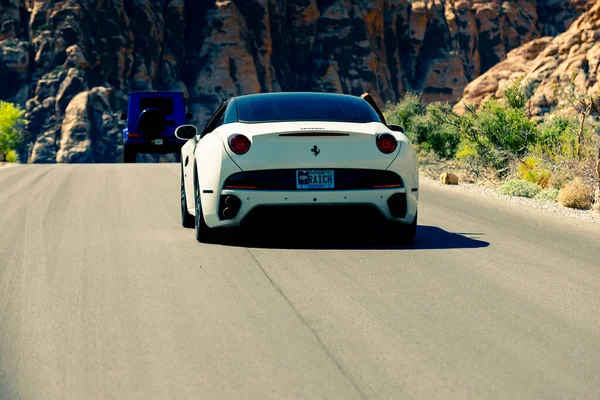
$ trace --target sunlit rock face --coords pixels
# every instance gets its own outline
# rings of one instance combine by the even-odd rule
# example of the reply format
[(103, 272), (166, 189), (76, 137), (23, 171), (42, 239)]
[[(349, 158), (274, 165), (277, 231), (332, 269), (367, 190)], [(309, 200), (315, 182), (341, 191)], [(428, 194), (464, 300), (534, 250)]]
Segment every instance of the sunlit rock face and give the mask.
[(597, 3), (571, 24), (567, 31), (555, 37), (543, 37), (527, 43), (511, 51), (506, 58), (469, 84), (464, 91), (464, 95), (454, 108), (458, 112), (464, 112), (466, 103), (479, 104), (487, 98), (500, 96), (506, 84), (520, 78), (531, 94), (530, 109), (533, 116), (540, 116), (551, 110), (558, 103), (554, 91), (554, 86), (567, 87), (572, 80), (580, 93), (585, 93), (591, 96), (597, 95), (600, 91), (600, 3)]

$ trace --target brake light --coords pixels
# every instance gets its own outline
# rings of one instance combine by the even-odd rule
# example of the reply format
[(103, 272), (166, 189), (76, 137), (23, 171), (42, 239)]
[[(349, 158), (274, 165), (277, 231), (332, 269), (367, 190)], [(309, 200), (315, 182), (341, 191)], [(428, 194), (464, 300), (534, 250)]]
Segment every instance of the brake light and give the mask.
[(135, 138), (139, 136), (138, 133), (128, 132), (127, 135), (129, 137)]
[(257, 188), (254, 186), (249, 186), (231, 185), (226, 185), (225, 184), (224, 189), (237, 190), (254, 190)]
[(229, 137), (228, 142), (230, 148), (235, 154), (240, 155), (247, 153), (250, 148), (251, 144), (250, 140), (245, 136), (241, 134), (234, 134)]
[(399, 183), (397, 184), (377, 185), (374, 185), (373, 188), (376, 189), (383, 189), (394, 188), (398, 188), (402, 187), (402, 184)]
[(396, 138), (392, 135), (388, 133), (378, 134), (376, 138), (376, 143), (378, 148), (382, 153), (389, 154), (395, 151), (397, 147), (397, 142)]

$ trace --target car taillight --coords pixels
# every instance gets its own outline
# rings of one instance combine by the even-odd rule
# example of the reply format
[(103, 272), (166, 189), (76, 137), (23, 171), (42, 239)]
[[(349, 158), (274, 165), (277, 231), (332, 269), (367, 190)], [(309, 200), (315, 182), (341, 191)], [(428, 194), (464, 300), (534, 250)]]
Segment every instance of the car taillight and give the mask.
[(239, 190), (255, 190), (256, 188), (256, 186), (242, 185), (226, 185), (225, 184), (224, 189)]
[(250, 148), (251, 144), (250, 140), (246, 136), (239, 134), (234, 134), (229, 137), (228, 142), (230, 148), (235, 154), (240, 155), (247, 153)]
[(393, 135), (386, 133), (377, 135), (376, 139), (376, 143), (378, 148), (382, 153), (389, 154), (395, 151), (397, 147), (397, 139)]

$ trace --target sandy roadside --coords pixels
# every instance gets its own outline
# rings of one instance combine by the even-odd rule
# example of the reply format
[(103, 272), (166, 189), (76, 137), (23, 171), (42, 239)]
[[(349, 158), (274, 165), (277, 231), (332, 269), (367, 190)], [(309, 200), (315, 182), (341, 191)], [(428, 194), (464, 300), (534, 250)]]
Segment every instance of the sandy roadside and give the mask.
[(21, 164), (16, 163), (0, 162), (0, 168), (7, 167), (5, 168), (18, 166)]
[(498, 199), (507, 203), (519, 204), (525, 207), (529, 207), (544, 211), (562, 215), (577, 219), (588, 221), (600, 224), (600, 214), (590, 210), (581, 210), (564, 207), (558, 203), (549, 201), (541, 201), (523, 197), (503, 195), (490, 188), (470, 183), (463, 183), (461, 182), (457, 185), (443, 185), (440, 181), (424, 176), (420, 176), (420, 184), (424, 187), (436, 187), (453, 192), (460, 192), (475, 196), (490, 197)]

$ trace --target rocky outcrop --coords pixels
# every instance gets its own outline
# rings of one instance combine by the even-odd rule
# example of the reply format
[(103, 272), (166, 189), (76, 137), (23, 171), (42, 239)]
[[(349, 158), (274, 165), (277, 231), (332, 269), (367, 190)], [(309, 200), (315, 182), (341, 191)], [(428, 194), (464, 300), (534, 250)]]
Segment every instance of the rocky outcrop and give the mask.
[(507, 58), (476, 79), (467, 86), (459, 103), (454, 106), (456, 112), (464, 112), (465, 103), (479, 104), (487, 98), (500, 97), (505, 84), (520, 78), (532, 96), (530, 102), (532, 114), (538, 116), (545, 114), (558, 104), (559, 99), (555, 95), (554, 86), (568, 87), (572, 79), (580, 93), (596, 97), (600, 91), (600, 3), (597, 3), (588, 11), (583, 14), (571, 25), (567, 31), (555, 37), (544, 37), (528, 43), (510, 52)]
[[(144, 1), (130, 0), (3, 0), (0, 12), (0, 74), (11, 78), (0, 81), (0, 97), (26, 106), (28, 153), (20, 157), (34, 162), (118, 162), (121, 153), (119, 131), (124, 125), (117, 117), (124, 110), (128, 92), (138, 90), (175, 90), (184, 92), (197, 124), (202, 125), (220, 102), (231, 96), (253, 92), (304, 90), (343, 92), (358, 95), (368, 90), (379, 105), (396, 101), (407, 90), (422, 90), (426, 101), (440, 100), (454, 102), (461, 96), (466, 85), (504, 59), (510, 51), (534, 39), (562, 32), (590, 3), (583, 0), (524, 1), (480, 0), (232, 0), (210, 1), (172, 0)], [(75, 115), (88, 121), (87, 125), (65, 124), (67, 117)], [(106, 144), (114, 140), (116, 148)]]

